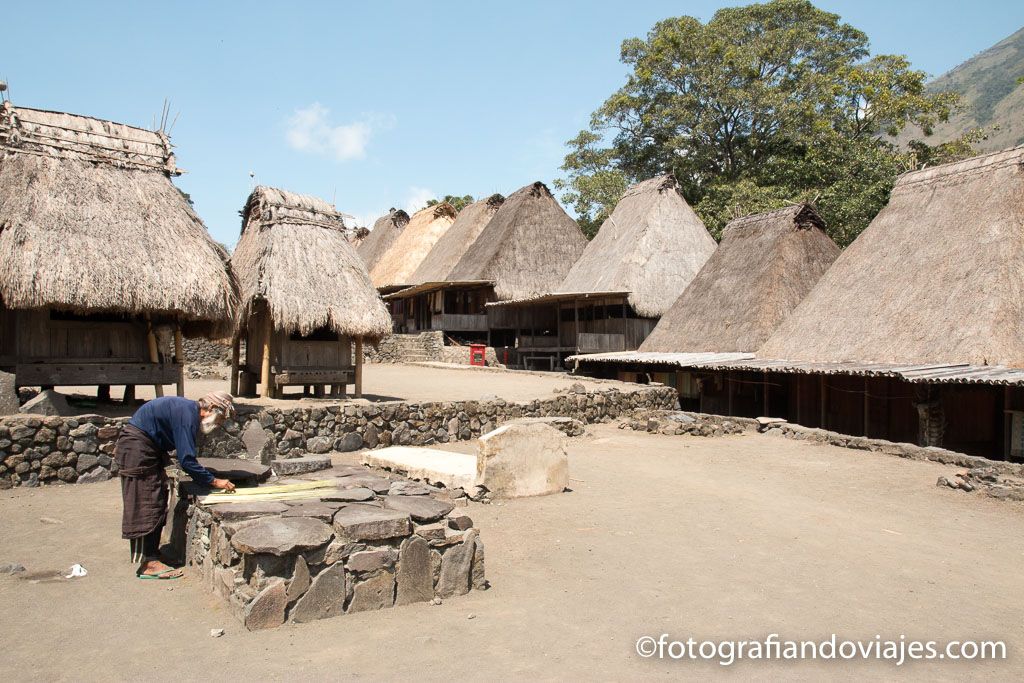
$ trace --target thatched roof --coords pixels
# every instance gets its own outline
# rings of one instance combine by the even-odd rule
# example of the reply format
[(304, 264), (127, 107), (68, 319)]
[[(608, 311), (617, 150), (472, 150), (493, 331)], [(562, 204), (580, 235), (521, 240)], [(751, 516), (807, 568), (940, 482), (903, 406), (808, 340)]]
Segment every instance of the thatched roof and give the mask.
[(164, 134), (83, 116), (16, 107), (5, 101), (0, 107), (0, 279), (0, 295), (7, 307), (26, 309), (48, 307), (81, 312), (114, 312), (132, 314), (176, 315), (195, 329), (195, 322), (206, 332), (233, 319), (236, 302), (235, 284), (226, 267), (225, 257), (178, 189), (170, 182), (170, 176), (179, 174), (169, 140)]
[(700, 219), (679, 193), (677, 180), (671, 175), (663, 175), (639, 183), (628, 189), (556, 291), (561, 292), (606, 292), (629, 291), (629, 304), (640, 316), (656, 318), (662, 316), (693, 279), (718, 245)]
[(372, 269), (388, 250), (394, 241), (409, 222), (410, 218), (406, 212), (402, 210), (391, 209), (388, 214), (381, 217), (375, 222), (372, 230), (358, 244), (357, 253), (363, 261), (368, 271)]
[(417, 211), (373, 267), (369, 268), (371, 279), (376, 287), (381, 288), (411, 284), (411, 276), (435, 245), (446, 233), (453, 224), (457, 213), (454, 208), (445, 201)]
[(640, 351), (669, 352), (751, 352), (757, 349), (801, 301), (838, 256), (840, 250), (823, 231), (821, 217), (808, 205), (796, 205), (731, 221), (726, 227), (719, 247), (640, 347)]
[(307, 334), (325, 326), (340, 334), (378, 339), (391, 333), (390, 315), (371, 284), (367, 270), (346, 238), (342, 216), (328, 203), (318, 198), (266, 187), (258, 187), (250, 194), (243, 211), (242, 234), (231, 260), (240, 281), (242, 296), (240, 327), (244, 327), (255, 301), (266, 300), (276, 329)]
[(409, 279), (409, 283), (417, 285), (430, 282), (445, 281), (448, 275), (493, 217), (504, 201), (504, 197), (498, 193), (487, 198), (473, 203), (461, 209), (452, 225), (437, 242), (423, 261)]
[(496, 295), (499, 300), (524, 298), (552, 291), (563, 279), (583, 251), (587, 242), (577, 224), (568, 216), (543, 183), (535, 182), (511, 194), (447, 277), (452, 280), (486, 280), (494, 282)]
[(895, 184), (889, 203), (846, 250), (803, 303), (758, 352), (758, 357), (798, 360), (892, 363), (961, 363), (1024, 367), (1024, 200), (1024, 146), (907, 174)]

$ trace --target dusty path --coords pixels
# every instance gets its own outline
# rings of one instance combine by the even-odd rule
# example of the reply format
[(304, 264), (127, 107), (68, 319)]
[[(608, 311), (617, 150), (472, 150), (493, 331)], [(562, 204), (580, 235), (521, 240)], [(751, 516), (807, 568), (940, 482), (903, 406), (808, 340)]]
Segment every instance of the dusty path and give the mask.
[[(578, 381), (589, 390), (616, 387), (623, 391), (635, 390), (638, 385), (607, 380), (597, 381), (568, 376), (562, 373), (547, 373), (497, 370), (488, 368), (479, 369), (466, 366), (436, 366), (389, 364), (366, 364), (364, 374), (364, 401), (404, 400), (412, 402), (474, 400), (495, 396), (513, 401), (526, 401), (538, 398), (550, 398), (556, 389), (565, 390)], [(228, 381), (215, 379), (186, 380), (186, 396), (196, 399), (213, 390), (228, 390)], [(293, 406), (299, 403), (301, 390), (296, 386), (287, 390), (295, 396), (282, 400), (244, 399), (248, 404)], [(59, 392), (95, 397), (96, 387), (58, 387)], [(137, 399), (151, 399), (154, 395), (153, 386), (137, 386), (136, 394)], [(104, 414), (120, 414), (119, 406), (100, 406), (97, 410)], [(112, 397), (118, 402), (123, 394), (123, 387), (112, 387)], [(166, 392), (173, 392), (173, 387), (165, 387)]]
[[(0, 676), (6, 680), (43, 679), (211, 678), (230, 680), (375, 678), (468, 679), (706, 677), (710, 675), (858, 680), (866, 676), (943, 680), (990, 677), (1019, 678), (1024, 672), (1024, 594), (1019, 588), (1024, 546), (1024, 507), (934, 487), (945, 466), (755, 435), (704, 440), (639, 434), (601, 425), (572, 443), (572, 494), (469, 508), (487, 545), (488, 575), (495, 588), (434, 606), (420, 605), (338, 618), (270, 632), (248, 633), (190, 579), (172, 585), (135, 581), (125, 560), (128, 548), (118, 537), (119, 503), (116, 483), (0, 492), (0, 562), (16, 561), (39, 573), (81, 562), (91, 571), (86, 579), (35, 583), (0, 577), (0, 619), (5, 634)], [(1009, 641), (1009, 661), (985, 663), (914, 663), (899, 669), (878, 662), (771, 664), (746, 662), (729, 668), (707, 663), (642, 660), (633, 651), (637, 636), (665, 632), (676, 638), (747, 638), (774, 632), (793, 638), (900, 636), (934, 639), (994, 638)], [(223, 639), (207, 635), (215, 626), (228, 629)]]

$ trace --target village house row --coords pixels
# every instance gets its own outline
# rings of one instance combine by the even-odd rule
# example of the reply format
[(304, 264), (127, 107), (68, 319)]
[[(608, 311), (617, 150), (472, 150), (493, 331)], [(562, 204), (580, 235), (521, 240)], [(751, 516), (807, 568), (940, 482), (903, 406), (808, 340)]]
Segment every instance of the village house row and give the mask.
[(243, 204), (240, 240), (230, 257), (213, 239), (171, 178), (181, 173), (166, 134), (82, 116), (18, 107), (4, 101), (0, 114), (0, 366), (20, 386), (98, 386), (101, 398), (120, 385), (131, 400), (136, 385), (173, 386), (183, 394), (184, 337), (202, 336), (231, 344), (231, 393), (276, 398), (293, 385), (322, 396), (361, 396), (364, 350), (388, 336), (440, 331), (448, 344), (485, 344), (503, 365), (672, 385), (684, 409), (730, 416), (767, 416), (853, 435), (948, 448), (991, 458), (1024, 459), (1024, 187), (1024, 146), (907, 174), (898, 179), (888, 204), (844, 252), (831, 241), (814, 206), (802, 204), (735, 219), (717, 244), (667, 174), (631, 186), (590, 243), (542, 182), (477, 201), (458, 212), (443, 201), (412, 214), (393, 209), (369, 230), (356, 230), (335, 207), (319, 198), (258, 186)]

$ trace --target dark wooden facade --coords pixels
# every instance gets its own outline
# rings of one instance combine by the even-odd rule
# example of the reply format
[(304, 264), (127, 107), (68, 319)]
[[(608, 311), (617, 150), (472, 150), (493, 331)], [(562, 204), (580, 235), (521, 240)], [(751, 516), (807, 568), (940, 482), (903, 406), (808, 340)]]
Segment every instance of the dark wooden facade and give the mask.
[(495, 348), (501, 346), (500, 340), (511, 340), (513, 362), (516, 366), (529, 369), (562, 369), (565, 357), (576, 354), (636, 350), (657, 324), (657, 319), (639, 317), (629, 304), (625, 294), (589, 294), (585, 295), (552, 295), (529, 303), (488, 306), (488, 322)]
[[(17, 386), (97, 386), (100, 397), (109, 397), (110, 386), (125, 386), (125, 399), (133, 400), (135, 385), (154, 385), (161, 396), (165, 385), (175, 384), (179, 395), (183, 395), (183, 359), (181, 329), (175, 320), (118, 314), (79, 315), (52, 309), (10, 310), (0, 306), (0, 367), (13, 372)], [(157, 336), (164, 340), (165, 344), (158, 344)]]
[(244, 330), (245, 358), (241, 358), (240, 348), (241, 336), (234, 340), (232, 355), (231, 390), (233, 394), (255, 396), (257, 383), (261, 385), (261, 395), (275, 399), (283, 397), (285, 386), (302, 386), (305, 392), (321, 397), (329, 393), (333, 396), (347, 395), (346, 385), (353, 384), (356, 398), (362, 394), (362, 339), (349, 337), (324, 328), (307, 335), (286, 332), (273, 326), (268, 308), (262, 303), (255, 306)]
[(628, 365), (613, 367), (589, 366), (594, 375), (634, 382), (657, 382), (677, 388), (683, 410), (738, 417), (777, 417), (805, 427), (819, 428), (844, 434), (926, 446), (935, 446), (992, 459), (1024, 460), (1024, 387), (996, 385), (910, 382), (897, 377), (871, 377), (837, 374), (805, 374), (735, 370), (725, 371), (687, 370), (671, 367)]
[(438, 330), (463, 342), (486, 342), (488, 335), (488, 321), (484, 305), (494, 300), (494, 290), (490, 284), (463, 285), (455, 284), (403, 297), (395, 297), (388, 301), (395, 333), (417, 333), (425, 331)]

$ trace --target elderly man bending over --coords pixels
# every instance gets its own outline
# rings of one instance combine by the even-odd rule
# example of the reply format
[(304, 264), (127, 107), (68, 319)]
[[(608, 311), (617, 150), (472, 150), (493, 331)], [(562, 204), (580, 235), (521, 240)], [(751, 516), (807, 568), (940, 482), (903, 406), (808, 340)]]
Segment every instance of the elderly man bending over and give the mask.
[(140, 579), (176, 579), (182, 575), (181, 570), (170, 567), (160, 560), (159, 547), (161, 533), (166, 521), (168, 501), (168, 488), (165, 468), (170, 464), (169, 451), (174, 450), (178, 464), (196, 483), (230, 491), (236, 488), (229, 480), (216, 478), (198, 462), (196, 444), (200, 434), (209, 434), (234, 413), (233, 398), (226, 392), (217, 390), (196, 401), (178, 397), (160, 397), (145, 403), (123, 428), (116, 444), (115, 455), (121, 479), (123, 503), (122, 537), (130, 541), (132, 562), (140, 562), (136, 574)]

